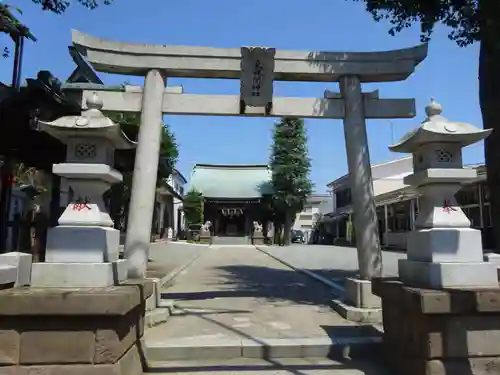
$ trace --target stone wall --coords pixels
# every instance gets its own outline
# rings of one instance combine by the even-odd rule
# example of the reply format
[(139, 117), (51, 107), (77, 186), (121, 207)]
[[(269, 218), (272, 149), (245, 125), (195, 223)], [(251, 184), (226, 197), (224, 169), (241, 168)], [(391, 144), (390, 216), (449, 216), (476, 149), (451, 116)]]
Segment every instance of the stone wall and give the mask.
[(128, 282), (122, 285), (106, 288), (84, 289), (32, 288), (14, 288), (0, 291), (0, 375), (6, 374), (103, 375), (142, 375), (144, 364), (140, 341), (144, 328), (145, 300), (152, 294), (153, 286), (148, 280), (139, 282)]
[(429, 290), (407, 287), (395, 280), (374, 279), (373, 284), (373, 292), (382, 298), (384, 333), (384, 355), (387, 362), (397, 374), (414, 375), (475, 375), (500, 374), (500, 288), (468, 290), (453, 289), (449, 290)]

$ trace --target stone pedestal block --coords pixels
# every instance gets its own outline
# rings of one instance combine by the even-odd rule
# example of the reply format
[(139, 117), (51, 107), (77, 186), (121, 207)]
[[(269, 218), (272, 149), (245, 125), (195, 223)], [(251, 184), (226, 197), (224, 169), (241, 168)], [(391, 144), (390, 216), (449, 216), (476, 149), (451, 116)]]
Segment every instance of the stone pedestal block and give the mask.
[(485, 262), (490, 262), (498, 266), (500, 266), (500, 254), (494, 253), (485, 253), (483, 257), (483, 258)]
[(144, 363), (140, 342), (144, 328), (145, 300), (152, 293), (152, 283), (145, 281), (134, 283), (130, 282), (117, 286), (106, 288), (85, 289), (31, 288), (16, 288), (0, 291), (0, 374), (63, 374), (96, 375), (106, 374), (115, 375), (139, 375), (143, 373)]
[(414, 261), (401, 258), (398, 262), (399, 276), (401, 281), (407, 285), (425, 288), (436, 288), (475, 287), (494, 287), (498, 286), (497, 265), (486, 262), (469, 263), (465, 262), (461, 263), (456, 262), (446, 263), (433, 263)]
[(252, 236), (252, 244), (255, 245), (264, 245), (265, 243), (265, 238), (262, 233), (257, 233)]
[(205, 243), (210, 244), (212, 243), (212, 236), (210, 232), (211, 231), (207, 231), (201, 230), (199, 236), (199, 240), (201, 243)]
[(10, 266), (15, 268), (16, 270), (15, 286), (26, 286), (30, 284), (32, 264), (32, 255), (30, 254), (18, 252), (9, 252), (4, 254), (0, 254), (0, 265)]
[(92, 263), (113, 262), (118, 260), (119, 254), (120, 232), (114, 228), (97, 226), (70, 226), (60, 225), (48, 230), (46, 258), (46, 262), (51, 263)]
[(500, 299), (500, 288), (432, 290), (409, 287), (394, 279), (373, 279), (372, 284), (374, 293), (382, 298), (384, 332), (383, 347), (385, 359), (397, 374), (414, 375), (475, 375), (500, 374)]
[(431, 228), (429, 229), (422, 229), (408, 233), (408, 259), (424, 262), (432, 262), (436, 263), (443, 262), (483, 262), (483, 253), (481, 231), (470, 228)]
[(17, 275), (17, 271), (16, 267), (7, 265), (0, 265), (0, 289), (9, 288), (14, 286), (16, 281)]
[(36, 287), (98, 287), (106, 287), (119, 284), (127, 278), (127, 274), (128, 260), (124, 259), (109, 263), (34, 263), (32, 269), (31, 286)]
[(345, 281), (345, 298), (348, 303), (356, 307), (368, 309), (381, 308), (381, 302), (380, 298), (372, 293), (371, 281), (367, 280), (363, 280), (351, 278), (347, 278)]

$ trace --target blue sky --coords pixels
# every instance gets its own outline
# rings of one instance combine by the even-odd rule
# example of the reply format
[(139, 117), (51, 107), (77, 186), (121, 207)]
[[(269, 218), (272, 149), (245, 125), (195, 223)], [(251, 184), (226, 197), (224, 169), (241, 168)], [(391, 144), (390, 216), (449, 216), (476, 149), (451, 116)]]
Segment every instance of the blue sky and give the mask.
[[(48, 70), (64, 81), (75, 68), (66, 48), (71, 42), (71, 29), (75, 29), (100, 37), (123, 41), (143, 43), (235, 47), (246, 45), (261, 45), (284, 49), (336, 51), (374, 51), (409, 47), (419, 43), (418, 28), (408, 30), (394, 37), (387, 35), (387, 23), (376, 23), (364, 9), (362, 2), (338, 0), (255, 0), (249, 1), (207, 0), (115, 0), (114, 4), (90, 11), (74, 3), (65, 15), (59, 16), (43, 12), (28, 0), (11, 0), (10, 4), (22, 8), (21, 20), (29, 26), (38, 39), (37, 43), (27, 42), (22, 76), (31, 78), (40, 70)], [(393, 83), (364, 85), (364, 91), (379, 89), (382, 97), (393, 98), (416, 98), (417, 118), (408, 120), (374, 120), (367, 123), (371, 160), (373, 164), (401, 157), (388, 151), (387, 146), (419, 123), (424, 118), (424, 108), (432, 95), (444, 106), (444, 115), (451, 119), (468, 122), (482, 127), (478, 98), (477, 66), (478, 45), (460, 48), (447, 39), (447, 30), (439, 27), (430, 45), (428, 57), (407, 81)], [(250, 118), (194, 116), (166, 116), (165, 120), (176, 135), (180, 150), (178, 168), (188, 178), (194, 163), (240, 163), (259, 164), (268, 162), (274, 118)], [(328, 182), (346, 173), (347, 167), (342, 124), (341, 120), (306, 120), (312, 169), (311, 176), (318, 192), (324, 192)], [(168, 85), (183, 85), (187, 93), (239, 94), (239, 82), (235, 80), (193, 79), (169, 79)], [(276, 82), (275, 96), (322, 97), (324, 89), (337, 90), (337, 84)], [(482, 144), (469, 147), (464, 154), (466, 163), (476, 163), (484, 161)], [(100, 74), (105, 84), (118, 84), (128, 79), (132, 84), (142, 84), (141, 78)], [(12, 63), (10, 59), (0, 59), (0, 80), (10, 81)], [(10, 42), (6, 37), (1, 42), (8, 46)]]

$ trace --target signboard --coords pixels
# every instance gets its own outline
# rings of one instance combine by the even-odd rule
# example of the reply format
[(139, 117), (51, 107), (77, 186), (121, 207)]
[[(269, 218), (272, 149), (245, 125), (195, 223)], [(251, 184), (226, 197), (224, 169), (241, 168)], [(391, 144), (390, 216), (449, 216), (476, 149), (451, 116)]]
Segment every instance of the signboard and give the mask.
[(266, 107), (272, 104), (273, 90), (274, 68), (275, 63), (274, 59), (276, 50), (274, 48), (254, 47), (241, 47), (241, 80), (240, 91), (241, 99), (246, 106), (259, 107)]

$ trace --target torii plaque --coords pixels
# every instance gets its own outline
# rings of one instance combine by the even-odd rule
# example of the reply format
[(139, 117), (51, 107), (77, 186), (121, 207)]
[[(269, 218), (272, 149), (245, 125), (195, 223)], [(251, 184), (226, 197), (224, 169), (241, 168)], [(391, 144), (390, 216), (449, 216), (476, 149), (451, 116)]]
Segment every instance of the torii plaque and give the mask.
[(274, 71), (274, 59), (276, 51), (274, 48), (254, 47), (241, 47), (241, 65), (240, 94), (241, 98), (240, 103), (240, 113), (245, 114), (247, 106), (263, 108), (265, 115), (269, 115), (272, 109)]

